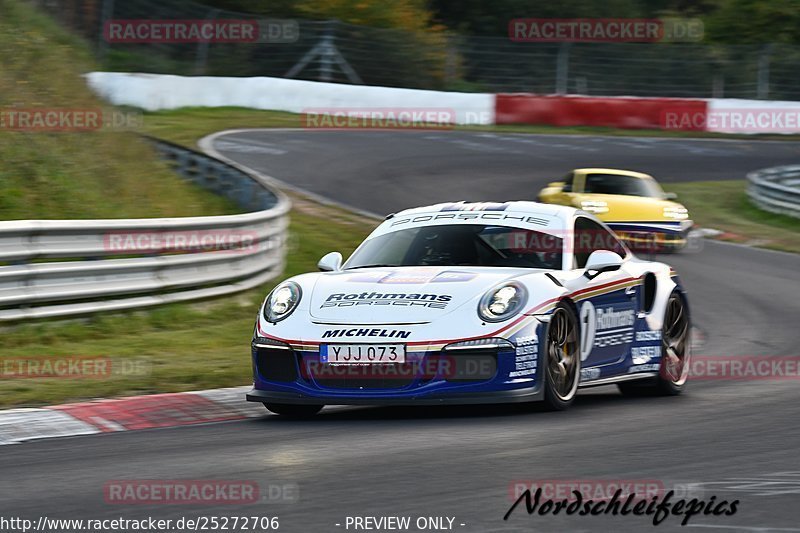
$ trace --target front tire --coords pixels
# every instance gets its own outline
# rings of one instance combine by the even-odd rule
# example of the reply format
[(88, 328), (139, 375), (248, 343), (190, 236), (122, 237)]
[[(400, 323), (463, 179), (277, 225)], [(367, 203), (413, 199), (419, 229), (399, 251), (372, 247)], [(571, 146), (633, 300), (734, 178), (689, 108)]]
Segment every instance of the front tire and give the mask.
[(572, 403), (577, 393), (580, 376), (580, 354), (579, 345), (578, 322), (574, 312), (569, 306), (561, 301), (554, 311), (549, 321), (546, 336), (544, 395), (545, 406), (551, 410), (566, 410)]
[(312, 417), (318, 413), (323, 407), (322, 405), (283, 404), (264, 403), (265, 408), (272, 413), (288, 418), (302, 419)]
[(681, 394), (688, 378), (691, 351), (690, 346), (691, 323), (686, 305), (678, 293), (673, 293), (667, 303), (662, 331), (662, 348), (661, 363), (658, 376), (653, 380), (641, 382), (628, 382), (618, 384), (620, 391), (627, 396), (659, 395), (666, 396), (675, 396)]

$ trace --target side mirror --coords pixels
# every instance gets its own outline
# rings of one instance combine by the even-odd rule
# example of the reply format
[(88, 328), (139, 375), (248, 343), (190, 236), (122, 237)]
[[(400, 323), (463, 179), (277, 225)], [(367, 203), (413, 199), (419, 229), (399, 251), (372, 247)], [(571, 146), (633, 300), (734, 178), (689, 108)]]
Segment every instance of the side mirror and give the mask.
[(671, 192), (667, 192), (664, 194), (664, 198), (668, 200), (674, 200), (678, 198), (678, 197), (677, 193)]
[(559, 188), (559, 189), (563, 188), (563, 187), (565, 183), (560, 181), (556, 181), (558, 182), (552, 182), (547, 185), (548, 188)]
[(324, 256), (320, 259), (317, 265), (319, 270), (325, 272), (336, 272), (341, 270), (342, 261), (342, 257), (341, 253), (337, 252), (330, 252)]
[(606, 250), (597, 250), (592, 252), (587, 261), (584, 274), (587, 278), (592, 279), (600, 274), (604, 272), (615, 271), (620, 269), (623, 262), (623, 258), (614, 252)]

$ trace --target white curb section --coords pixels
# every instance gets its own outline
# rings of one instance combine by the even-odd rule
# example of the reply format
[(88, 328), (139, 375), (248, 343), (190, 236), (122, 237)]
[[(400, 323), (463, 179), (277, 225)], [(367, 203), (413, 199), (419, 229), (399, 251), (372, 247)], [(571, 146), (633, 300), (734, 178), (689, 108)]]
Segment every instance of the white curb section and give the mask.
[(95, 434), (101, 432), (96, 427), (76, 419), (65, 413), (59, 411), (47, 409), (34, 409), (15, 409), (0, 411), (0, 445), (14, 444), (25, 441), (48, 438)]

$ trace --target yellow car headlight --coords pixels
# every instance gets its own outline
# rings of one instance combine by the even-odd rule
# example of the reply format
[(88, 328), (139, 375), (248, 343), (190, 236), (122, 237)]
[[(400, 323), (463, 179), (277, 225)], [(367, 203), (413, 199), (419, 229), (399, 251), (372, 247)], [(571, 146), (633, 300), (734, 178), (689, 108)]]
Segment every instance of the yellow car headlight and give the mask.
[(581, 208), (585, 211), (595, 214), (599, 214), (608, 212), (609, 210), (607, 203), (605, 201), (601, 201), (583, 200), (581, 203)]
[(679, 206), (671, 206), (663, 208), (663, 217), (679, 220), (684, 220), (688, 218), (688, 211), (685, 207)]

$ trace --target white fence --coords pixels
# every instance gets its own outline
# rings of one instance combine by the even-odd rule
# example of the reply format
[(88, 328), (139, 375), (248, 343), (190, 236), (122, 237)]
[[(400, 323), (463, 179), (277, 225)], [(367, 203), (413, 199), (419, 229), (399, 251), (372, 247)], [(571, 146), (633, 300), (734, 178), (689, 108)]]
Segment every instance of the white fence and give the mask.
[(136, 107), (150, 111), (188, 107), (209, 107), (232, 106), (299, 113), (309, 109), (355, 109), (374, 108), (435, 109), (452, 111), (456, 124), (494, 124), (494, 94), (447, 92), (399, 88), (350, 85), (264, 77), (239, 78), (217, 77), (189, 77), (170, 75), (102, 72), (94, 72), (86, 75), (88, 86), (99, 95), (113, 104)]

